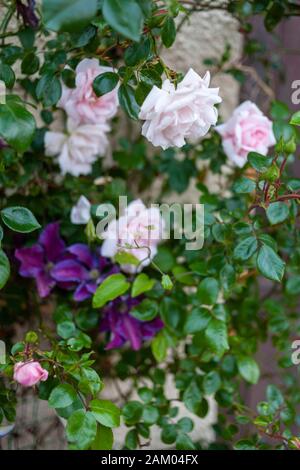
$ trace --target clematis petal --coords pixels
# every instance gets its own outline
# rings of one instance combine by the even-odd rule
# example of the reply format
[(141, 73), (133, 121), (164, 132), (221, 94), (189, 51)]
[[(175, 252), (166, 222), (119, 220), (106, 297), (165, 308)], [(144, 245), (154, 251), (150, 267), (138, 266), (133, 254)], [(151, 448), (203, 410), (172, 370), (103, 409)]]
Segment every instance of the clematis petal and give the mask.
[(139, 350), (141, 347), (142, 343), (142, 339), (140, 330), (139, 325), (139, 321), (129, 315), (124, 315), (123, 318), (123, 326), (124, 336), (128, 339), (131, 344), (133, 350)]
[(54, 279), (52, 279), (50, 275), (46, 272), (44, 271), (40, 271), (35, 277), (37, 285), (38, 292), (41, 298), (44, 298), (48, 296), (54, 287), (56, 283)]
[(87, 287), (87, 283), (84, 282), (80, 284), (75, 291), (73, 298), (74, 300), (80, 302), (85, 300), (91, 297), (91, 293), (88, 289)]
[(67, 248), (67, 251), (76, 257), (78, 261), (86, 265), (89, 269), (93, 269), (93, 257), (91, 252), (88, 246), (84, 244), (78, 243)]
[(46, 227), (42, 233), (39, 238), (40, 243), (44, 248), (47, 260), (54, 262), (58, 261), (62, 255), (65, 248), (65, 245), (59, 234), (59, 223), (51, 223)]
[(162, 320), (158, 317), (153, 320), (149, 322), (142, 322), (141, 324), (141, 328), (142, 336), (144, 340), (148, 340), (152, 338), (159, 331), (164, 327), (164, 324)]
[(44, 252), (43, 248), (39, 245), (33, 245), (32, 247), (28, 247), (17, 249), (15, 251), (15, 256), (21, 263), (19, 271), (20, 275), (26, 277), (35, 277), (44, 266)]
[(89, 278), (89, 272), (78, 262), (74, 260), (65, 260), (58, 263), (53, 267), (51, 271), (51, 275), (56, 281), (61, 282), (66, 282), (70, 281), (81, 282)]

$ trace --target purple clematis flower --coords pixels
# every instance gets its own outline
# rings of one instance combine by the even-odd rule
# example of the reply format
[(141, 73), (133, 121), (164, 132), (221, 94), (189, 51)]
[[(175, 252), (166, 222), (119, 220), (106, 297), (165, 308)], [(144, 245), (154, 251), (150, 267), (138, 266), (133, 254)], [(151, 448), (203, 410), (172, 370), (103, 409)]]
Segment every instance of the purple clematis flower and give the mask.
[[(44, 229), (39, 238), (38, 243), (30, 247), (26, 247), (15, 250), (15, 256), (21, 263), (19, 274), (24, 277), (35, 278), (40, 297), (44, 298), (49, 294), (56, 284), (56, 280), (52, 276), (52, 271), (55, 263), (61, 260), (65, 250), (65, 245), (59, 234), (59, 223), (51, 223)], [(62, 283), (59, 287), (68, 288), (70, 285)]]
[(54, 279), (58, 282), (77, 282), (77, 287), (74, 294), (74, 300), (81, 302), (92, 296), (95, 292), (98, 286), (108, 275), (119, 272), (119, 267), (112, 265), (108, 259), (101, 256), (99, 249), (94, 253), (92, 253), (88, 246), (84, 244), (79, 243), (71, 246), (66, 249), (66, 253), (67, 259), (63, 260), (55, 265), (51, 273)]
[(35, 0), (27, 0), (27, 5), (24, 4), (22, 0), (17, 0), (16, 5), (18, 14), (22, 17), (24, 25), (26, 26), (30, 26), (32, 28), (37, 28), (39, 23), (38, 17), (36, 15), (34, 9), (35, 11), (35, 4), (36, 4)]
[(8, 147), (8, 145), (4, 142), (6, 141), (3, 141), (0, 137), (0, 150), (1, 150)]
[(103, 318), (100, 325), (100, 332), (111, 332), (112, 336), (110, 341), (106, 346), (106, 350), (122, 347), (128, 340), (133, 350), (139, 350), (142, 346), (143, 341), (151, 339), (164, 325), (161, 319), (157, 317), (153, 320), (144, 322), (137, 319), (130, 315), (130, 310), (141, 302), (142, 298), (132, 298), (128, 296), (123, 296), (109, 303), (107, 307), (103, 309)]

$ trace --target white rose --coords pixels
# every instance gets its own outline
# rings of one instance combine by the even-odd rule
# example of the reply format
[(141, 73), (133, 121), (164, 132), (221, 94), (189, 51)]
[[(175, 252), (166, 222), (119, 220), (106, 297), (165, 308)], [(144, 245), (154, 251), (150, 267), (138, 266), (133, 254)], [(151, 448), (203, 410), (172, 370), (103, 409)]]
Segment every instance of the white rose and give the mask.
[(71, 212), (71, 222), (74, 224), (86, 224), (88, 223), (90, 219), (90, 215), (91, 205), (88, 199), (83, 195), (78, 199), (78, 201), (76, 205), (72, 207)]
[(132, 254), (140, 263), (138, 268), (132, 264), (121, 265), (122, 269), (126, 272), (132, 273), (150, 264), (152, 260), (157, 253), (157, 246), (162, 239), (164, 227), (164, 222), (158, 208), (151, 208), (147, 209), (141, 200), (136, 200), (129, 204), (123, 215), (117, 220), (110, 222), (106, 231), (101, 235), (104, 239), (101, 249), (102, 256), (113, 258), (119, 252), (126, 252)]
[(141, 110), (139, 115), (140, 119), (145, 120), (142, 130), (142, 134), (155, 146), (159, 146), (165, 149), (172, 147), (182, 147), (186, 143), (185, 139), (188, 138), (195, 140), (206, 135), (212, 125), (216, 124), (218, 116), (218, 111), (214, 105), (222, 101), (218, 88), (209, 88), (210, 78), (209, 72), (202, 78), (191, 68), (182, 81), (178, 84), (177, 89), (169, 80), (165, 80), (161, 89), (154, 86), (142, 105)]
[(108, 144), (108, 140), (106, 134), (110, 129), (109, 125), (105, 123), (82, 125), (76, 128), (72, 127), (69, 120), (68, 127), (69, 134), (57, 132), (46, 132), (45, 137), (45, 152), (47, 156), (58, 156), (58, 163), (61, 169), (62, 174), (70, 173), (74, 176), (85, 175), (91, 173), (93, 163), (97, 160), (98, 156), (103, 156), (107, 150)]

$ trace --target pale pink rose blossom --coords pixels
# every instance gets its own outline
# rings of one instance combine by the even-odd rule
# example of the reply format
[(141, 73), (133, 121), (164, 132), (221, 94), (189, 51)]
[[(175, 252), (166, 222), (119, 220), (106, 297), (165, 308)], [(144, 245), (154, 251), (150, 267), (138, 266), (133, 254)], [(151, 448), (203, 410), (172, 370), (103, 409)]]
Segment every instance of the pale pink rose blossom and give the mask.
[(235, 163), (238, 167), (243, 167), (247, 161), (247, 156), (249, 152), (257, 152), (264, 155), (267, 155), (269, 147), (273, 146), (276, 142), (273, 131), (272, 123), (259, 109), (255, 104), (250, 101), (246, 101), (236, 108), (231, 118), (223, 124), (216, 127), (217, 132), (222, 136), (222, 140), (224, 151), (230, 160)]
[(27, 362), (19, 362), (15, 364), (14, 369), (14, 377), (13, 375), (14, 380), (20, 384), (25, 387), (30, 387), (37, 384), (41, 381), (46, 381), (48, 378), (48, 371), (42, 368), (39, 362), (35, 361), (31, 361)]
[(75, 206), (72, 207), (71, 212), (71, 222), (78, 225), (83, 224), (87, 224), (89, 221), (91, 217), (91, 204), (87, 198), (83, 195), (81, 195), (77, 202)]
[(93, 90), (93, 80), (99, 75), (106, 72), (112, 72), (113, 68), (100, 66), (97, 59), (84, 59), (76, 66), (76, 87), (73, 89), (69, 88), (62, 84), (62, 95), (57, 106), (65, 110), (69, 118), (73, 121), (74, 125), (85, 124), (98, 124), (114, 117), (117, 112), (118, 102), (117, 87), (113, 90), (98, 98)]
[(123, 215), (117, 220), (110, 222), (106, 231), (101, 235), (104, 240), (101, 249), (102, 256), (113, 258), (119, 252), (127, 252), (134, 256), (140, 263), (138, 266), (131, 264), (126, 264), (120, 266), (125, 272), (132, 273), (143, 270), (141, 269), (150, 264), (152, 260), (157, 253), (157, 246), (162, 239), (164, 227), (164, 222), (158, 208), (147, 208), (141, 200), (135, 200), (129, 204)]
[(106, 134), (110, 129), (107, 123), (99, 123), (96, 125), (88, 124), (73, 128), (73, 122), (68, 120), (68, 128), (69, 134), (65, 133), (48, 131), (45, 135), (45, 154), (48, 156), (57, 156), (58, 163), (63, 174), (69, 173), (74, 176), (85, 175), (91, 173), (93, 164), (99, 156), (103, 156), (106, 152), (109, 142)]
[(186, 139), (190, 139), (194, 141), (206, 135), (212, 125), (216, 124), (218, 116), (217, 108), (214, 105), (223, 101), (219, 95), (219, 88), (209, 88), (210, 80), (210, 75), (208, 71), (202, 79), (193, 69), (190, 69), (182, 81), (178, 84), (177, 89), (168, 79), (164, 81), (161, 89), (154, 86), (142, 105), (139, 118), (145, 121), (142, 128), (142, 135), (146, 137), (154, 146), (158, 146), (164, 149), (171, 147), (181, 147), (186, 144)]

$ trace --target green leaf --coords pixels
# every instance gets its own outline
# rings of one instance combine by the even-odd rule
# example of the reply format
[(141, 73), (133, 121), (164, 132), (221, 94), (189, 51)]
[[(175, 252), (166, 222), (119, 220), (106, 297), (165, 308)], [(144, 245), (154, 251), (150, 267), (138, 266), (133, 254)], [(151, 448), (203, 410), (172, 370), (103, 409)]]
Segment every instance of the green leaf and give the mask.
[(299, 295), (300, 293), (300, 275), (296, 275), (294, 274), (287, 280), (286, 285), (286, 291), (288, 295)]
[(158, 409), (151, 405), (145, 405), (143, 409), (142, 418), (145, 423), (148, 424), (152, 425), (158, 421), (159, 417), (159, 413)]
[(249, 440), (244, 439), (239, 441), (234, 445), (234, 449), (237, 450), (257, 450), (257, 448), (253, 442)]
[(139, 41), (143, 25), (143, 13), (138, 3), (134, 0), (104, 0), (102, 10), (104, 18), (109, 25), (117, 32), (134, 41)]
[(129, 85), (128, 85), (123, 84), (119, 87), (118, 94), (120, 105), (130, 118), (137, 120), (139, 114), (140, 108), (136, 100), (135, 95), (135, 90)]
[(152, 289), (156, 281), (154, 279), (150, 279), (147, 274), (141, 273), (135, 279), (132, 286), (131, 295), (133, 297), (135, 297), (139, 295)]
[(15, 74), (13, 70), (9, 65), (5, 64), (0, 61), (0, 81), (2, 81), (4, 82), (6, 87), (10, 89), (12, 89), (15, 83)]
[(257, 171), (260, 172), (264, 172), (269, 168), (272, 163), (273, 157), (269, 157), (258, 153), (256, 152), (250, 152), (247, 157), (248, 161), (253, 168)]
[(74, 334), (76, 330), (76, 328), (75, 324), (71, 321), (65, 321), (60, 323), (59, 323), (57, 327), (57, 332), (60, 337), (64, 339), (68, 339), (75, 335)]
[(237, 363), (239, 372), (242, 377), (248, 382), (252, 384), (256, 384), (258, 381), (260, 374), (260, 372), (259, 367), (257, 363), (253, 358), (245, 356), (239, 356), (237, 359)]
[(120, 426), (120, 412), (119, 408), (110, 401), (106, 400), (95, 399), (90, 402), (89, 406), (93, 415), (98, 422), (103, 425), (111, 428)]
[(148, 88), (146, 89), (150, 91), (153, 86), (156, 86), (160, 88), (162, 84), (162, 80), (160, 74), (153, 68), (145, 68), (141, 70), (139, 77), (142, 84)]
[(217, 280), (213, 278), (208, 277), (201, 281), (198, 287), (197, 294), (197, 296), (201, 304), (208, 305), (213, 305), (217, 301), (219, 290), (219, 284)]
[(23, 74), (27, 75), (31, 75), (35, 73), (39, 70), (39, 66), (40, 64), (38, 56), (33, 52), (28, 52), (25, 56), (22, 61), (21, 66), (21, 70)]
[(137, 401), (129, 401), (123, 408), (122, 413), (124, 420), (127, 425), (131, 425), (135, 424), (140, 421), (142, 415), (143, 409), (143, 404)]
[(221, 386), (221, 379), (219, 373), (215, 371), (211, 371), (205, 375), (203, 381), (203, 389), (205, 394), (208, 395), (214, 394)]
[(135, 43), (128, 47), (125, 52), (124, 56), (125, 64), (128, 66), (133, 67), (139, 63), (144, 61), (148, 58), (150, 51), (151, 46), (150, 39), (146, 37), (147, 38), (142, 38), (142, 39), (139, 43)]
[(2, 219), (6, 226), (8, 226), (12, 230), (21, 233), (29, 233), (41, 227), (35, 217), (30, 210), (24, 207), (20, 207), (16, 206), (17, 207), (10, 207), (6, 208), (1, 211), (1, 215)]
[(297, 111), (297, 112), (293, 114), (291, 120), (290, 119), (290, 124), (298, 126), (300, 126), (300, 111)]
[(209, 322), (212, 317), (212, 316), (209, 310), (205, 309), (206, 308), (195, 307), (190, 314), (188, 314), (184, 328), (185, 334), (189, 334), (201, 331), (205, 329)]
[(8, 95), (6, 98), (6, 103), (0, 105), (0, 134), (6, 142), (19, 152), (23, 152), (27, 150), (30, 145), (34, 135), (36, 125), (35, 120), (31, 113), (27, 111), (18, 97), (14, 95)]
[(196, 382), (192, 381), (188, 387), (185, 390), (183, 394), (183, 401), (187, 409), (193, 413), (198, 414), (203, 396)]
[(36, 91), (36, 95), (38, 100), (42, 101), (43, 105), (46, 107), (50, 107), (56, 105), (60, 98), (62, 93), (61, 83), (57, 76), (51, 73), (45, 73), (40, 79), (37, 84)]
[(106, 72), (97, 76), (94, 80), (93, 85), (93, 89), (96, 95), (99, 96), (105, 95), (105, 94), (110, 92), (114, 89), (115, 89), (119, 81), (119, 77), (116, 73), (110, 72)]
[(289, 209), (287, 205), (283, 202), (279, 201), (277, 202), (271, 203), (268, 207), (266, 211), (266, 214), (271, 225), (275, 225), (282, 222), (288, 218), (289, 214)]
[(218, 356), (222, 356), (225, 351), (229, 349), (228, 340), (227, 328), (225, 322), (218, 319), (210, 319), (210, 321), (205, 331), (206, 340), (212, 351), (216, 353)]
[(113, 433), (111, 429), (100, 424), (98, 424), (97, 429), (96, 437), (95, 438), (91, 445), (91, 449), (94, 450), (111, 450), (113, 445)]
[(176, 450), (196, 450), (196, 448), (189, 436), (183, 433), (181, 433), (177, 436), (176, 441)]
[(284, 274), (285, 264), (272, 248), (264, 244), (259, 250), (256, 262), (257, 268), (262, 275), (271, 280), (280, 282)]
[(97, 424), (95, 418), (91, 412), (87, 412), (83, 410), (77, 410), (69, 417), (66, 429), (66, 433), (69, 441), (74, 443), (81, 449), (88, 449), (93, 443), (96, 437), (97, 431)]
[(170, 424), (168, 424), (164, 426), (161, 433), (161, 438), (162, 442), (169, 445), (173, 444), (176, 440), (177, 436), (177, 430), (175, 426)]
[(284, 398), (281, 392), (275, 385), (271, 384), (269, 385), (268, 385), (266, 393), (267, 399), (269, 403), (274, 411), (284, 404)]
[(252, 257), (253, 256), (257, 249), (258, 245), (257, 240), (254, 236), (251, 236), (244, 239), (235, 247), (233, 255), (236, 260), (240, 260), (245, 261)]
[(132, 253), (125, 251), (119, 251), (114, 257), (114, 261), (120, 264), (131, 264), (135, 266), (137, 266), (140, 262)]
[(98, 287), (94, 295), (93, 300), (93, 308), (100, 308), (108, 302), (122, 295), (129, 289), (130, 285), (127, 281), (125, 276), (122, 274), (112, 274), (105, 279)]
[(168, 346), (168, 342), (167, 338), (164, 334), (163, 331), (160, 331), (151, 342), (151, 348), (153, 355), (158, 363), (162, 362), (166, 357), (167, 353)]
[(61, 384), (54, 388), (51, 393), (49, 398), (49, 402), (48, 403), (51, 408), (65, 408), (69, 406), (76, 400), (77, 396), (75, 389), (70, 385), (68, 384)]
[(67, 31), (69, 32), (82, 30), (96, 15), (97, 11), (97, 0), (43, 0), (42, 9), (42, 17), (46, 28), (55, 31)]
[(146, 387), (141, 387), (143, 388), (138, 389), (138, 394), (142, 401), (146, 402), (144, 403), (149, 403), (151, 402), (153, 397), (153, 393), (152, 390)]
[(3, 250), (0, 250), (0, 289), (2, 289), (6, 283), (10, 275), (10, 265), (8, 257), (6, 255)]
[(125, 440), (125, 445), (127, 449), (132, 450), (136, 449), (138, 445), (138, 435), (136, 430), (135, 429), (131, 429), (126, 435)]
[(158, 305), (152, 300), (148, 299), (144, 299), (143, 301), (131, 310), (130, 315), (131, 315), (141, 321), (150, 321), (154, 319), (157, 316), (158, 312)]
[(78, 386), (80, 390), (81, 391), (86, 394), (91, 394), (95, 397), (100, 390), (101, 390), (102, 384), (101, 380), (97, 372), (91, 368), (87, 367), (87, 368), (82, 369), (81, 379), (78, 385)]
[(239, 194), (248, 193), (250, 193), (254, 191), (256, 187), (256, 182), (251, 179), (244, 177), (242, 177), (236, 181), (233, 186), (233, 191)]
[(279, 1), (275, 1), (271, 3), (270, 8), (267, 9), (267, 12), (264, 21), (265, 26), (267, 30), (268, 31), (272, 31), (282, 19), (284, 17), (285, 11), (285, 6)]
[(174, 42), (176, 38), (176, 26), (173, 18), (169, 16), (168, 15), (166, 19), (164, 22), (161, 32), (161, 36), (164, 46), (168, 48), (171, 47)]
[(192, 431), (194, 427), (194, 423), (193, 422), (191, 419), (187, 417), (183, 417), (178, 421), (177, 425), (180, 430), (186, 433), (187, 433)]

